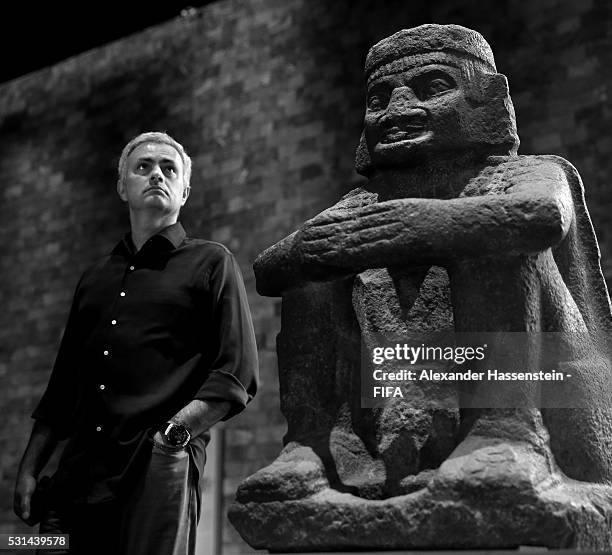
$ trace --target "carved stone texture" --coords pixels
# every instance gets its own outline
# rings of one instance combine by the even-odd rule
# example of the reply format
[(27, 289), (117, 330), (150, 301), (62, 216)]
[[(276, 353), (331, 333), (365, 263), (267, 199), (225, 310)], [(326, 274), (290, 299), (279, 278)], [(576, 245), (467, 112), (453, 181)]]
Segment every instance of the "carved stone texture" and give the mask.
[[(284, 448), (277, 460), (243, 482), (228, 516), (252, 547), (281, 551), (443, 548), (508, 548), (525, 545), (611, 549), (612, 454), (611, 371), (605, 343), (612, 326), (609, 298), (600, 270), (599, 253), (578, 173), (566, 160), (553, 156), (519, 156), (514, 113), (505, 77), (496, 71), (492, 50), (479, 33), (456, 25), (426, 25), (396, 33), (372, 47), (366, 59), (367, 108), (355, 166), (369, 181), (259, 256), (255, 264), (258, 292), (283, 298), (282, 327), (278, 342), (282, 410), (289, 424)], [(500, 392), (485, 384), (440, 387), (414, 382), (409, 395), (373, 409), (362, 409), (360, 395), (361, 349), (374, 347), (381, 336), (396, 337), (449, 330), (457, 332), (561, 333), (573, 376), (571, 391), (547, 384), (510, 386), (502, 392), (514, 408), (492, 408)], [(510, 357), (521, 368), (537, 366), (539, 356), (532, 348), (513, 353), (497, 351), (498, 363)], [(575, 396), (574, 408), (539, 408), (547, 395)], [(477, 394), (492, 404), (469, 403)]]

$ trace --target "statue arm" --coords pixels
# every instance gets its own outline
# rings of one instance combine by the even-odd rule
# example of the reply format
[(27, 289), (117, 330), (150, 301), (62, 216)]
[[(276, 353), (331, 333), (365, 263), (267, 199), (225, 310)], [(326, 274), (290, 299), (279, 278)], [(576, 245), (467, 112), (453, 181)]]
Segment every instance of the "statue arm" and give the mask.
[(446, 200), (411, 198), (382, 202), (347, 213), (330, 212), (313, 220), (303, 233), (303, 266), (327, 266), (360, 272), (368, 268), (396, 266), (417, 263), (444, 263), (454, 259), (487, 256), (507, 256), (535, 253), (546, 249), (561, 242), (569, 229), (574, 214), (571, 194), (564, 171), (557, 164), (545, 164), (516, 176), (507, 186), (505, 192)]
[(297, 246), (298, 242), (297, 238), (298, 230), (262, 252), (256, 259), (253, 266), (256, 279), (256, 289), (259, 294), (265, 296), (281, 296), (283, 290), (299, 283), (300, 269), (300, 258)]
[(253, 266), (256, 279), (256, 290), (261, 296), (277, 297), (282, 295), (284, 291), (301, 286), (308, 282), (317, 281), (326, 281), (343, 278), (353, 273), (350, 268), (335, 268), (330, 265), (304, 264), (302, 244), (303, 236), (303, 231), (309, 224), (309, 220), (304, 226), (266, 250), (257, 257)]
[(319, 281), (335, 279), (344, 277), (352, 272), (346, 269), (304, 265), (302, 242), (304, 235), (304, 231), (320, 218), (326, 218), (328, 214), (346, 214), (357, 208), (371, 204), (376, 201), (376, 196), (361, 189), (355, 189), (346, 195), (335, 205), (325, 210), (315, 217), (307, 221), (299, 229), (264, 251), (256, 259), (253, 266), (256, 279), (256, 289), (260, 295), (273, 297), (282, 295), (283, 291), (299, 286), (309, 281)]

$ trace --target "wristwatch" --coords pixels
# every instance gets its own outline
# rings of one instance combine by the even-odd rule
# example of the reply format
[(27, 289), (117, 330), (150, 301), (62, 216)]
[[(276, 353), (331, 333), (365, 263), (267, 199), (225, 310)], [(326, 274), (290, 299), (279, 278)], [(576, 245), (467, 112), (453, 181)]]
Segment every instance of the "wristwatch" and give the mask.
[(167, 421), (159, 429), (160, 433), (164, 436), (169, 445), (176, 447), (185, 447), (189, 442), (191, 438), (191, 431), (184, 423)]

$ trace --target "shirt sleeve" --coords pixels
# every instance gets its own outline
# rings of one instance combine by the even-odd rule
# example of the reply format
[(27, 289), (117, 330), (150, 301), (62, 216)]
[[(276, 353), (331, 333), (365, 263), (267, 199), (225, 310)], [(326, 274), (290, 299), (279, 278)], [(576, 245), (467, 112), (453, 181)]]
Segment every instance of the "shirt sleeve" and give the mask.
[(60, 439), (64, 439), (69, 436), (74, 424), (74, 416), (78, 405), (80, 388), (78, 373), (78, 361), (80, 357), (80, 349), (82, 344), (78, 319), (78, 298), (80, 281), (74, 295), (67, 322), (47, 387), (41, 399), (32, 414), (33, 418), (44, 422), (52, 428)]
[(194, 398), (209, 401), (228, 401), (232, 404), (230, 410), (223, 420), (227, 420), (244, 409), (254, 396), (258, 386), (258, 360), (255, 336), (246, 293), (240, 269), (232, 254), (224, 248), (222, 256), (212, 267), (209, 276), (209, 290), (211, 297), (213, 318), (211, 329), (216, 338), (211, 344), (214, 350), (210, 374)]

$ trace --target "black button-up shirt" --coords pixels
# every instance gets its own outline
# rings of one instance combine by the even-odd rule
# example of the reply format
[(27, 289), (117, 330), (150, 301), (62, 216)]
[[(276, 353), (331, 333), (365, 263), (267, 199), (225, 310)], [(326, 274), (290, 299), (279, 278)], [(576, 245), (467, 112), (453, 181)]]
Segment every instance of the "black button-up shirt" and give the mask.
[[(108, 500), (126, 490), (144, 468), (151, 451), (150, 438), (158, 427), (194, 399), (231, 402), (231, 409), (225, 420), (243, 409), (255, 394), (257, 386), (257, 352), (247, 298), (239, 268), (232, 255), (223, 245), (209, 241), (187, 238), (180, 223), (175, 223), (151, 238), (136, 253), (129, 234), (105, 257), (86, 271), (78, 284), (65, 331), (47, 389), (32, 416), (51, 425), (60, 438), (70, 438), (61, 459), (55, 481), (67, 498), (93, 502)], [(209, 434), (205, 433), (191, 441), (188, 447), (201, 476)]]

